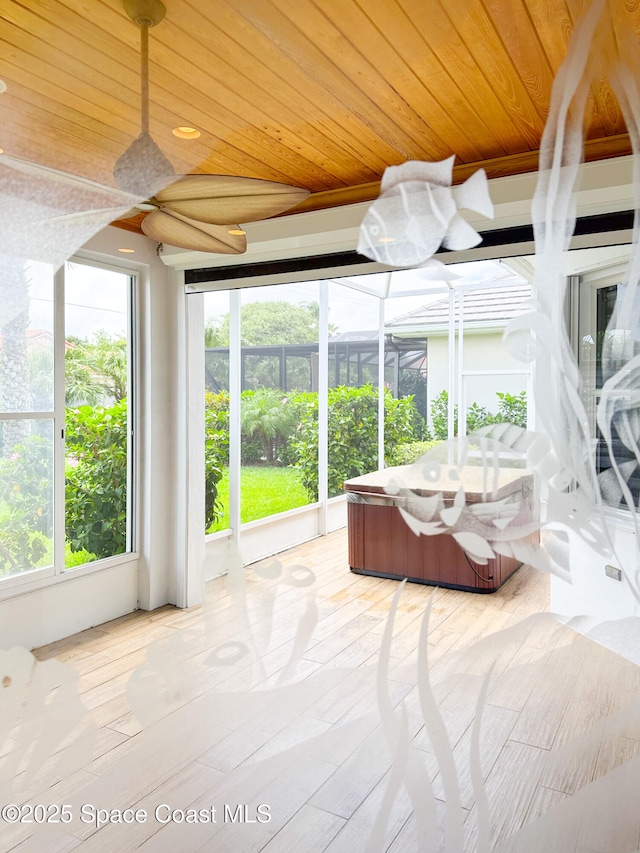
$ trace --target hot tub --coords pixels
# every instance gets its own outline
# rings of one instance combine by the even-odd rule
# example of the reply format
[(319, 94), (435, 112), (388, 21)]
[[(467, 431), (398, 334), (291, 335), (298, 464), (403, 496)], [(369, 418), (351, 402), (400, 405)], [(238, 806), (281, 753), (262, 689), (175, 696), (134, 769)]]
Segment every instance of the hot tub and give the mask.
[[(520, 468), (486, 468), (480, 465), (461, 468), (415, 465), (392, 467), (348, 480), (344, 483), (348, 504), (349, 565), (353, 572), (483, 593), (495, 592), (523, 563), (513, 553), (513, 540), (535, 547), (538, 541), (537, 522), (537, 505), (534, 501), (532, 473)], [(471, 531), (486, 542), (494, 556), (476, 555), (468, 548), (461, 547), (455, 536), (465, 542), (464, 531)]]

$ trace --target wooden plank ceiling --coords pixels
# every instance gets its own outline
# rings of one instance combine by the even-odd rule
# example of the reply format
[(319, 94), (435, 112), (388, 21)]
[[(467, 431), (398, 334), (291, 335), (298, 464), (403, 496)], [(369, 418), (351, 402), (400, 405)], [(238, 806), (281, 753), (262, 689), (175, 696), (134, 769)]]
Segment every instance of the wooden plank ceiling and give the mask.
[[(583, 0), (236, 0), (166, 0), (167, 18), (150, 32), (151, 134), (179, 172), (234, 174), (281, 181), (305, 187), (312, 193), (300, 211), (375, 198), (384, 167), (410, 159), (433, 160), (455, 153), (459, 180), (481, 163), (492, 177), (534, 170), (554, 76), (563, 59), (574, 24), (587, 5)], [(139, 32), (126, 15), (119, 0), (0, 0), (0, 77), (8, 86), (0, 98), (0, 144), (5, 152), (113, 185), (112, 165), (140, 131)], [(631, 149), (619, 108), (607, 84), (601, 78), (592, 86), (588, 111), (586, 157), (595, 159), (628, 153)], [(618, 0), (632, 30), (640, 32), (640, 0)], [(171, 128), (187, 124), (202, 131), (198, 140), (177, 140)]]

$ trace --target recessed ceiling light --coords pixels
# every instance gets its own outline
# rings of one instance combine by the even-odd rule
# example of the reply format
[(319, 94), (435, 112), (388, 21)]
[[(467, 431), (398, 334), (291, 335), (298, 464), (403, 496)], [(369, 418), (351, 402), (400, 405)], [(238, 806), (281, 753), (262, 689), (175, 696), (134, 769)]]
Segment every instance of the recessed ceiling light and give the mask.
[(229, 229), (228, 232), (231, 235), (243, 235), (247, 232), (239, 228), (237, 229)]
[(8, 87), (7, 88), (7, 84), (4, 81), (0, 79), (0, 94), (6, 92)]
[(118, 251), (122, 253), (135, 253), (135, 250), (131, 248), (119, 248)]
[(381, 237), (383, 238), (379, 238), (378, 242), (381, 243), (388, 243), (395, 242), (397, 238), (391, 237)]
[(200, 131), (193, 127), (189, 126), (178, 126), (171, 131), (176, 136), (180, 138), (187, 139), (195, 139), (201, 136)]
[(4, 149), (2, 148), (0, 148), (0, 154), (3, 154), (4, 153)]

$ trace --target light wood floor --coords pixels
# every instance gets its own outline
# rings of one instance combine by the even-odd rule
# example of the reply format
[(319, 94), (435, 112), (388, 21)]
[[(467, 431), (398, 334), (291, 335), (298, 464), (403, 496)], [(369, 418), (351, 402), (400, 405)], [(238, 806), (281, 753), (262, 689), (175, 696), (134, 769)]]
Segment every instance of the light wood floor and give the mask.
[[(407, 584), (400, 595), (389, 647), (383, 639), (397, 582), (350, 574), (346, 564), (346, 532), (338, 532), (246, 570), (234, 589), (222, 578), (208, 584), (205, 608), (134, 613), (35, 651), (40, 662), (54, 658), (78, 671), (77, 690), (87, 713), (81, 721), (88, 738), (80, 756), (61, 773), (52, 757), (34, 781), (19, 767), (19, 780), (30, 802), (70, 803), (74, 819), (64, 826), (0, 826), (0, 850), (41, 851), (219, 851), (223, 853), (340, 853), (450, 850), (631, 851), (640, 846), (640, 772), (640, 669), (548, 616), (548, 578), (524, 566), (494, 595), (479, 595)], [(147, 820), (124, 826), (113, 822), (99, 829), (79, 819), (83, 803), (107, 809), (145, 809)], [(160, 823), (153, 814), (159, 804), (175, 809), (216, 810), (216, 822)], [(247, 806), (245, 817), (255, 819), (258, 804), (269, 806), (270, 822), (235, 823), (226, 807)], [(485, 787), (473, 783), (474, 720), (481, 705), (479, 769)], [(425, 609), (431, 600), (427, 661), (418, 650)]]

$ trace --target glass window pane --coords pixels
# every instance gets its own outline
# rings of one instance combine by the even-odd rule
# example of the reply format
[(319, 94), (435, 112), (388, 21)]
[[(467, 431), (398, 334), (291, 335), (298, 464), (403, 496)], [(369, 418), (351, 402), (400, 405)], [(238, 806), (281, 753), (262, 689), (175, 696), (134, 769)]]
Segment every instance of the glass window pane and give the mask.
[(207, 534), (229, 528), (229, 305), (229, 291), (205, 293), (204, 298), (205, 336), (205, 526)]
[(37, 568), (51, 566), (53, 562), (53, 419), (0, 419), (0, 577), (10, 576)]
[(243, 347), (242, 354), (242, 390), (264, 388), (282, 388), (281, 373), (283, 355), (258, 354), (249, 352), (249, 348)]
[(128, 549), (129, 463), (128, 435), (129, 415), (129, 312), (131, 279), (128, 274), (77, 263), (67, 263), (65, 271), (65, 294), (66, 462), (65, 526), (67, 547), (66, 568), (125, 553)]
[(317, 391), (311, 390), (312, 376), (317, 374), (318, 344), (319, 288), (316, 282), (247, 289), (241, 293), (242, 387), (241, 407), (242, 449), (241, 494), (241, 521), (248, 522), (305, 505), (317, 499)]
[(53, 269), (50, 265), (36, 262), (5, 259), (3, 274), (0, 278), (0, 364), (0, 412), (53, 411)]
[[(633, 327), (633, 318), (638, 312), (632, 311), (628, 317), (619, 317), (626, 289), (622, 283), (597, 287), (595, 291), (595, 317), (580, 330), (582, 344), (580, 364), (584, 380), (583, 394), (596, 437), (596, 469), (600, 477), (599, 481), (604, 502), (615, 507), (627, 507), (614, 466), (620, 471), (636, 505), (640, 494), (640, 475), (637, 463), (639, 413), (633, 380), (619, 383), (618, 388), (608, 388), (608, 399), (615, 402), (608, 425), (611, 433), (609, 446), (596, 421), (596, 408), (602, 405), (602, 395), (606, 382), (626, 371), (629, 377), (633, 377), (632, 369), (626, 366), (640, 351), (640, 331)], [(581, 301), (591, 300), (590, 288), (583, 285), (580, 296)]]
[(317, 390), (317, 366), (318, 362), (317, 347), (306, 356), (286, 356), (286, 365), (285, 390), (290, 391), (308, 391)]
[[(330, 363), (328, 409), (328, 495), (333, 497), (343, 494), (344, 480), (378, 469), (378, 343), (379, 299), (366, 293), (332, 281), (329, 287), (330, 356), (334, 359)], [(371, 285), (375, 277), (367, 276), (367, 284)], [(386, 280), (386, 274), (379, 274), (380, 281)]]
[(527, 424), (527, 373), (517, 374), (500, 374), (467, 376), (465, 382), (466, 424), (467, 433), (487, 424), (505, 422), (526, 428)]

